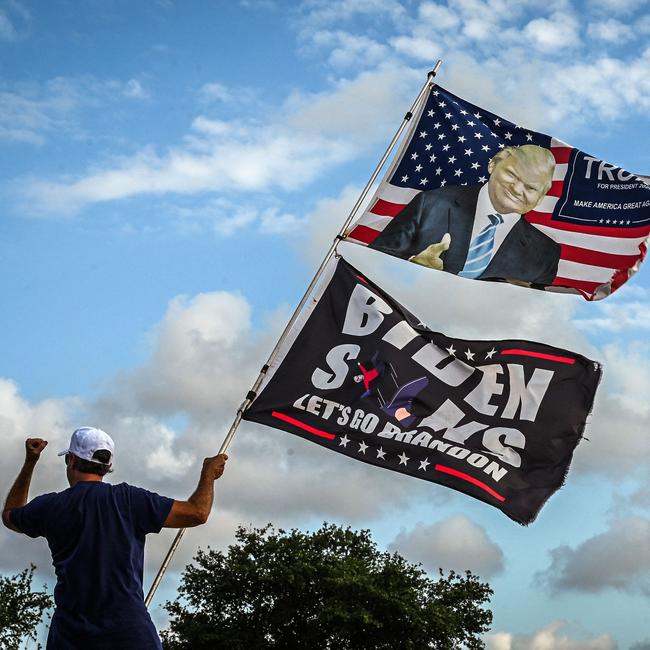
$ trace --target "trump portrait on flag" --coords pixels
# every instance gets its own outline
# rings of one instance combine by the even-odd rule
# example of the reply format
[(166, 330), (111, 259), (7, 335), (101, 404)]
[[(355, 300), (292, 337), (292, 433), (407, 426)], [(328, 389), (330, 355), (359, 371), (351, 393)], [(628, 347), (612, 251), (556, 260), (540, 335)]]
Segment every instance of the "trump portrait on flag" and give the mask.
[(449, 185), (417, 194), (401, 212), (397, 214), (369, 247), (439, 270), (474, 279), (507, 279), (537, 285), (549, 285), (556, 278), (561, 246), (521, 216), (537, 206), (551, 186), (555, 164), (554, 156), (547, 149), (534, 144), (502, 148), (488, 163), (489, 180), (483, 185)]
[(471, 279), (500, 280), (537, 289), (582, 295), (586, 300), (599, 300), (612, 294), (639, 270), (650, 241), (650, 185), (641, 177), (584, 152), (560, 140), (515, 123), (471, 103), (436, 85), (412, 115), (410, 128), (388, 170), (357, 221), (346, 230), (345, 240), (429, 267)]

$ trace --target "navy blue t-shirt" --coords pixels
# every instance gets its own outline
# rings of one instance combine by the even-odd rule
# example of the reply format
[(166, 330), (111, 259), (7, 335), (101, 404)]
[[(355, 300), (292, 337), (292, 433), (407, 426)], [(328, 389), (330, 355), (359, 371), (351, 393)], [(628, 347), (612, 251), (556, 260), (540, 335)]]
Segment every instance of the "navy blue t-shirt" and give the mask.
[(172, 499), (123, 483), (116, 485), (95, 481), (82, 481), (60, 493), (50, 493), (37, 497), (25, 506), (11, 510), (11, 521), (20, 530), (31, 537), (45, 536), (49, 545), (57, 578), (54, 596), (56, 607), (55, 618), (61, 627), (76, 635), (104, 636), (112, 631), (144, 625), (152, 627), (151, 619), (144, 604), (142, 583), (145, 535), (160, 531), (173, 503)]

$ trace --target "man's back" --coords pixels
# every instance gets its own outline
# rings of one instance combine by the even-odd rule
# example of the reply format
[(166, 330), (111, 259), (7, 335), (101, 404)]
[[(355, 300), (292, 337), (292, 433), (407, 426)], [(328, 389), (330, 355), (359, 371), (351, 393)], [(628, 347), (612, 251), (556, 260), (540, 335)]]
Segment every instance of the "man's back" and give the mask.
[(161, 643), (143, 600), (142, 580), (145, 537), (147, 533), (158, 533), (162, 527), (179, 528), (198, 526), (207, 521), (213, 504), (214, 483), (223, 473), (227, 456), (223, 454), (205, 458), (197, 487), (187, 500), (175, 500), (123, 483), (115, 486), (101, 482), (112, 469), (114, 442), (107, 433), (94, 427), (81, 427), (73, 431), (69, 446), (57, 455), (65, 457), (66, 475), (70, 488), (60, 493), (44, 494), (28, 503), (28, 494), (33, 471), (48, 441), (42, 438), (28, 438), (25, 442), (25, 461), (6, 498), (1, 520), (8, 529), (34, 537), (44, 536), (49, 544), (57, 577), (55, 592), (56, 609), (48, 633), (47, 650), (162, 650)]
[(120, 628), (143, 624), (152, 625), (143, 600), (142, 581), (145, 534), (159, 532), (173, 504), (173, 500), (127, 484), (112, 485), (98, 481), (81, 481), (63, 492), (46, 494), (36, 498), (27, 505), (11, 512), (11, 519), (20, 530), (33, 537), (44, 536), (48, 541), (57, 578), (55, 593), (56, 610), (55, 617), (64, 628), (79, 634), (102, 635)]

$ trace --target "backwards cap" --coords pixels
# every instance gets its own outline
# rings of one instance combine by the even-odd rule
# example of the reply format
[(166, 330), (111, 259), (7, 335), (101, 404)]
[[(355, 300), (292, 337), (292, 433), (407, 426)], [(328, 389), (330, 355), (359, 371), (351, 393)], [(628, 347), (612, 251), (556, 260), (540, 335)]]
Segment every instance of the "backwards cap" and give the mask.
[(108, 463), (100, 463), (101, 464), (110, 465), (112, 461), (114, 452), (114, 443), (111, 437), (103, 430), (92, 427), (82, 427), (75, 430), (72, 435), (68, 448), (58, 453), (58, 457), (70, 453), (82, 459), (98, 463), (100, 462), (92, 457), (97, 450), (105, 450), (110, 452), (110, 457)]

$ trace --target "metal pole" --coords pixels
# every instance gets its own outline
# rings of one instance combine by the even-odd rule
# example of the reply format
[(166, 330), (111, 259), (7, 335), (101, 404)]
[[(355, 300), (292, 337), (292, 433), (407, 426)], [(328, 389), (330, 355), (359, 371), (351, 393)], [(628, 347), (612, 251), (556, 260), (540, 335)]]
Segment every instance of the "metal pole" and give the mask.
[[(435, 66), (427, 75), (427, 80), (404, 117), (399, 127), (390, 142), (385, 152), (338, 233), (295, 310), (249, 392), (237, 411), (236, 416), (217, 454), (225, 453), (229, 446), (240, 423), (244, 412), (256, 396), (256, 393), (286, 336), (294, 324), (317, 283), (323, 271), (335, 252), (338, 244), (350, 224), (353, 220), (394, 147), (412, 116), (415, 109), (428, 90), (433, 86), (433, 80), (443, 61), (438, 60)], [(145, 599), (145, 606), (149, 606), (167, 568), (185, 532), (186, 528), (180, 528), (177, 533), (153, 582)]]

